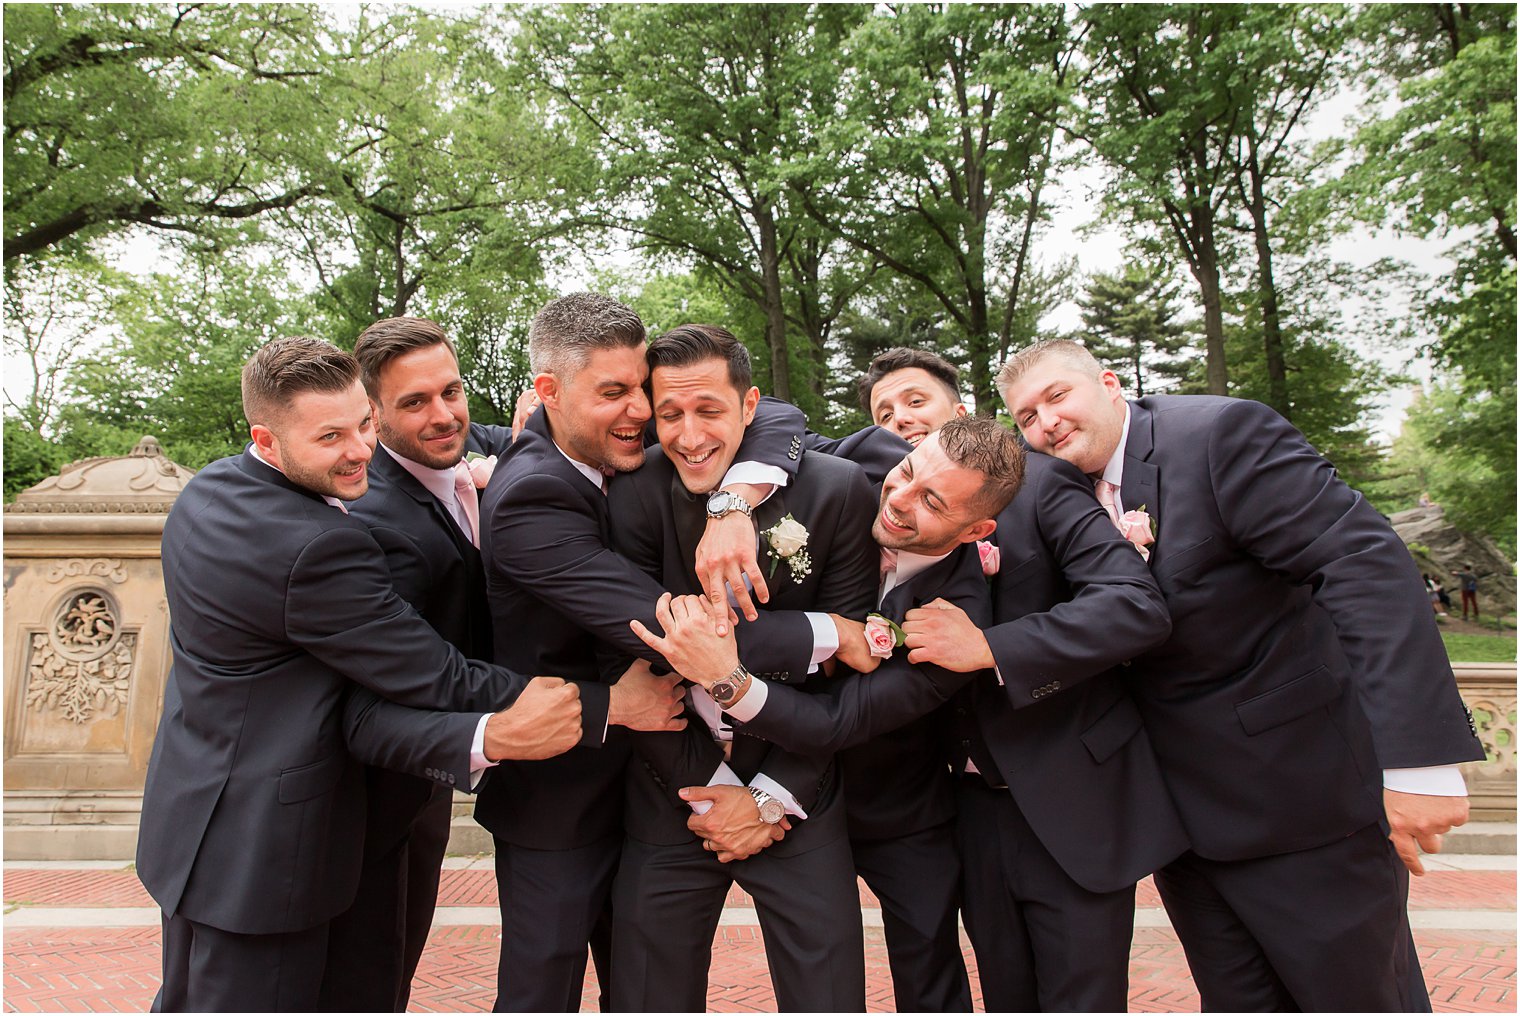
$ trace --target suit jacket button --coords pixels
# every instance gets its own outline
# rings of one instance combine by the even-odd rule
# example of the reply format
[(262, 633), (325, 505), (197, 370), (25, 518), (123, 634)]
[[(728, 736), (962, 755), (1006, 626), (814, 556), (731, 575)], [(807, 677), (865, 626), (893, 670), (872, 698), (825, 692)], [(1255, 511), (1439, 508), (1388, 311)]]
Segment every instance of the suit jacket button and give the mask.
[(1062, 684), (1058, 681), (1054, 681), (1049, 686), (1051, 691), (1059, 690)]
[(447, 783), (452, 786), (456, 784), (456, 777), (452, 774), (448, 775)]

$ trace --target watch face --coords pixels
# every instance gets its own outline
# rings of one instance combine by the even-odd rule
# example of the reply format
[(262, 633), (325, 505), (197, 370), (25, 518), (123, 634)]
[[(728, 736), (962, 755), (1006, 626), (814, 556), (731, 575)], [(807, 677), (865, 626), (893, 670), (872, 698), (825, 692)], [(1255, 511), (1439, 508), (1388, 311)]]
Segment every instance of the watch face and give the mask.
[(723, 490), (710, 494), (707, 500), (707, 508), (711, 511), (721, 511), (729, 506), (729, 499), (731, 495)]
[(768, 824), (775, 824), (779, 823), (784, 814), (784, 807), (779, 801), (771, 800), (762, 805), (759, 809), (761, 819)]
[(709, 690), (709, 693), (714, 700), (720, 704), (720, 705), (729, 700), (736, 690), (733, 682), (727, 679), (716, 682)]

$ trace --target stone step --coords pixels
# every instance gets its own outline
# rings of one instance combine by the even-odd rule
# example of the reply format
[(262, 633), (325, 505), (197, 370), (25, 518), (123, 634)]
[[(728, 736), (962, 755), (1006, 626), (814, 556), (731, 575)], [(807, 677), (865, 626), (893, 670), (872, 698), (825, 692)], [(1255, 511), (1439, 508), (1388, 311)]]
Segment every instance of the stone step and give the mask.
[(1517, 824), (1513, 822), (1474, 821), (1445, 834), (1442, 853), (1464, 854), (1515, 855), (1517, 850)]

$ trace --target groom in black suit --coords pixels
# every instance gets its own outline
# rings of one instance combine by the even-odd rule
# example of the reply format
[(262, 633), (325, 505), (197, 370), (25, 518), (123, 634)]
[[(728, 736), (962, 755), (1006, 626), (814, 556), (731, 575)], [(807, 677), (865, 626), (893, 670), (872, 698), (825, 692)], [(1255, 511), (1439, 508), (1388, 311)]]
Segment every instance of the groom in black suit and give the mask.
[(186, 486), (164, 527), (163, 550), (174, 659), (145, 787), (137, 863), (140, 877), (164, 913), (164, 980), (154, 1008), (177, 1011), (314, 1010), (326, 961), (329, 922), (352, 904), (359, 880), (365, 823), (364, 772), (345, 749), (339, 706), (351, 680), (410, 706), (488, 710), (516, 699), (512, 707), (481, 722), (480, 715), (424, 715), (427, 769), (441, 782), (469, 781), (472, 736), (488, 758), (552, 756), (582, 737), (577, 689), (554, 678), (533, 679), (465, 658), (397, 595), (376, 538), (340, 502), (364, 494), (374, 439), (371, 409), (354, 358), (323, 341), (278, 339), (257, 351), (243, 370), (243, 402), (253, 441), (245, 453), (209, 464)]
[[(613, 1006), (628, 1011), (704, 1010), (712, 939), (728, 888), (735, 880), (755, 897), (779, 1005), (786, 1011), (858, 1011), (864, 1004), (863, 940), (838, 775), (831, 756), (798, 755), (735, 732), (721, 717), (722, 696), (692, 690), (686, 732), (635, 737), (639, 758), (629, 767), (627, 837), (614, 891)], [(639, 472), (616, 478), (610, 489), (614, 542), (619, 550), (675, 594), (701, 593), (691, 562), (714, 492), (739, 446), (758, 403), (745, 349), (731, 334), (713, 326), (687, 325), (662, 334), (649, 348), (651, 401), (661, 445)], [(834, 635), (830, 612), (860, 619), (874, 600), (878, 555), (868, 536), (874, 500), (860, 468), (840, 459), (804, 451), (794, 483), (772, 494), (754, 512), (768, 566), (772, 610), (815, 612), (808, 622)], [(721, 854), (706, 850), (687, 824), (709, 823), (726, 848)], [(773, 675), (781, 681), (803, 683), (807, 665)]]
[(1014, 355), (998, 377), (1005, 401), (1031, 447), (1070, 462), (1091, 478), (1111, 520), (1144, 549), (1173, 621), (1169, 640), (1135, 659), (1127, 674), (1193, 849), (1157, 874), (1157, 885), (1184, 946), (1206, 1010), (1410, 1010), (1429, 1007), (1404, 913), (1408, 871), (1422, 872), (1417, 850), (1438, 851), (1441, 834), (1466, 820), (1465, 790), (1455, 764), (1482, 758), (1412, 560), (1385, 520), (1280, 416), (1256, 402), (1204, 396), (1153, 396), (1126, 403), (1119, 381), (1076, 342), (1047, 340)]

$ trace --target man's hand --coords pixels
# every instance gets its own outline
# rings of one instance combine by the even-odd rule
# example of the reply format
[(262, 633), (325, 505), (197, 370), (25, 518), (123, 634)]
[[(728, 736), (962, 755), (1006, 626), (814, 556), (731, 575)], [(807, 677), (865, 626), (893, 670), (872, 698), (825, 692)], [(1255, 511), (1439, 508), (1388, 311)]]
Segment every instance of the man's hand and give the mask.
[(871, 654), (864, 634), (865, 628), (864, 623), (834, 614), (829, 614), (836, 628), (839, 647), (833, 658), (860, 673), (869, 673), (880, 665), (882, 658)]
[(546, 759), (561, 754), (577, 744), (581, 738), (581, 706), (578, 687), (557, 677), (538, 676), (533, 678), (511, 706), (492, 715), (487, 719), (483, 749), (486, 758), (493, 761)]
[(757, 805), (746, 787), (720, 785), (708, 787), (687, 787), (678, 792), (684, 801), (712, 801), (712, 807), (703, 815), (692, 815), (688, 820), (688, 828), (703, 841), (704, 849), (717, 853), (719, 862), (725, 863), (749, 857), (782, 838), (791, 825), (785, 816), (778, 825), (769, 825), (760, 819)]
[(686, 720), (681, 716), (684, 706), (684, 692), (680, 687), (681, 675), (677, 673), (660, 676), (653, 675), (649, 661), (637, 660), (609, 689), (608, 723), (643, 731), (677, 731), (685, 728)]
[(514, 442), (531, 416), (540, 406), (540, 400), (536, 391), (531, 387), (518, 397), (511, 427), (511, 437)]
[(1424, 875), (1425, 870), (1420, 858), (1421, 851), (1428, 854), (1441, 852), (1442, 835), (1454, 827), (1465, 824), (1469, 814), (1469, 803), (1466, 797), (1437, 796), (1407, 793), (1384, 789), (1385, 812), (1391, 829), (1389, 837), (1400, 857), (1413, 875)]
[[(742, 577), (748, 576), (756, 598), (762, 603), (769, 602), (768, 588), (757, 561), (757, 536), (754, 522), (739, 511), (732, 511), (720, 519), (708, 519), (705, 531), (695, 553), (694, 570), (708, 600), (717, 609), (729, 611), (727, 590), (732, 589), (735, 602), (747, 620), (753, 621), (759, 616)], [(741, 497), (753, 507), (763, 499), (766, 488), (748, 484), (734, 484), (722, 488)]]
[(941, 598), (936, 598), (922, 607), (909, 610), (902, 626), (905, 633), (905, 647), (909, 649), (909, 663), (933, 663), (951, 671), (965, 673), (995, 666), (995, 661), (984, 634), (961, 608)]
[(670, 666), (686, 678), (700, 684), (705, 688), (733, 673), (738, 664), (737, 647), (731, 634), (718, 635), (704, 598), (690, 595), (674, 597), (667, 591), (656, 603), (656, 620), (665, 632), (665, 637), (656, 636), (637, 619), (630, 620), (630, 629), (651, 648), (662, 655)]

